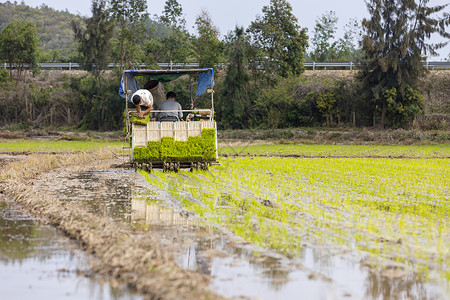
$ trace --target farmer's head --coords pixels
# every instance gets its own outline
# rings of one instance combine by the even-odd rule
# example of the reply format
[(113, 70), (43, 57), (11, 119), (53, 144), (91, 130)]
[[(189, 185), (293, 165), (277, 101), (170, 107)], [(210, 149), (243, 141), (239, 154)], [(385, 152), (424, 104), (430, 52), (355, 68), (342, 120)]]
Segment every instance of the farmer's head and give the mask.
[(169, 91), (166, 96), (166, 99), (170, 99), (174, 100), (176, 96), (175, 92), (171, 91)]
[(132, 101), (135, 105), (139, 105), (139, 104), (141, 101), (141, 97), (138, 95), (134, 95), (132, 99)]

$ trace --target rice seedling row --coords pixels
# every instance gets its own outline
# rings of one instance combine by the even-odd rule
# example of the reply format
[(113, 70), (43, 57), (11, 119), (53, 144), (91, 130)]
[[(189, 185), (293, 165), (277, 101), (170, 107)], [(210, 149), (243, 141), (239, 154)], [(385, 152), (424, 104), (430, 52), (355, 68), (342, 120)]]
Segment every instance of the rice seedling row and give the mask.
[(293, 155), (311, 157), (376, 157), (396, 158), (398, 157), (413, 158), (450, 158), (450, 145), (446, 144), (403, 146), (375, 145), (317, 145), (287, 144), (270, 144), (254, 145), (253, 144), (242, 146), (229, 146), (225, 145), (221, 148), (219, 153), (229, 155)]
[(450, 278), (448, 263), (450, 259), (449, 196), (449, 163), (447, 159), (361, 159), (357, 158), (301, 159), (266, 157), (240, 157), (222, 159), (222, 166), (213, 167), (209, 172), (184, 172), (176, 174), (162, 173), (145, 174), (150, 182), (170, 191), (189, 210), (193, 211), (206, 220), (223, 226), (253, 243), (279, 251), (286, 255), (296, 257), (303, 244), (315, 244), (343, 250), (350, 249), (382, 259), (415, 262), (417, 268), (431, 268), (438, 271), (441, 277)]

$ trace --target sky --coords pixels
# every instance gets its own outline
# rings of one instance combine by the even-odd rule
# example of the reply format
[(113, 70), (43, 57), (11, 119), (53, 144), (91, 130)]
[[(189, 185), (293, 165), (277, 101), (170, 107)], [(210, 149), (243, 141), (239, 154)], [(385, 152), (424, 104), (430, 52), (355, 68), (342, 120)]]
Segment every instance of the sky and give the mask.
[[(263, 6), (268, 5), (270, 0), (177, 0), (182, 6), (187, 24), (187, 28), (191, 33), (195, 33), (195, 20), (202, 10), (206, 10), (209, 14), (214, 24), (219, 30), (222, 36), (226, 35), (229, 31), (234, 29), (236, 25), (247, 28), (250, 23), (255, 20), (257, 15), (261, 15)], [(352, 19), (356, 18), (360, 20), (369, 15), (364, 0), (317, 0), (313, 1), (287, 0), (292, 6), (294, 15), (297, 17), (299, 25), (303, 28), (308, 28), (308, 34), (312, 37), (312, 32), (316, 21), (320, 16), (329, 11), (334, 11), (339, 19), (337, 36), (340, 37), (344, 31), (343, 27)], [(77, 13), (83, 16), (91, 16), (91, 0), (78, 0), (74, 1), (60, 0), (23, 0), (24, 4), (34, 7), (40, 6), (43, 3), (50, 7), (60, 10), (67, 10), (72, 13)], [(151, 16), (155, 15), (161, 15), (164, 8), (165, 0), (148, 0), (148, 11)], [(449, 56), (450, 52), (450, 45), (448, 45), (439, 51), (440, 56), (430, 58), (429, 61), (443, 60)], [(429, 5), (448, 4), (449, 0), (430, 0)], [(432, 42), (442, 41), (433, 37)], [(450, 14), (450, 6), (446, 8), (446, 12)], [(7, 2), (4, 0), (0, 0), (0, 2)], [(16, 2), (22, 2), (22, 0)]]

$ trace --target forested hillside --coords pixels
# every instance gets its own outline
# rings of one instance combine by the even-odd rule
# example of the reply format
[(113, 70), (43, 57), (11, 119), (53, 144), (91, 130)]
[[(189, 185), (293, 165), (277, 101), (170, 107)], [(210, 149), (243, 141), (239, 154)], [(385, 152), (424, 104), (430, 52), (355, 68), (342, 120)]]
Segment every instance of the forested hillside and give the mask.
[(58, 11), (43, 4), (38, 8), (33, 8), (26, 5), (12, 3), (8, 1), (5, 3), (0, 3), (0, 31), (10, 23), (16, 21), (30, 21), (36, 24), (38, 38), (40, 42), (40, 46), (44, 51), (49, 52), (56, 50), (58, 54), (57, 56), (67, 57), (75, 50), (73, 32), (70, 26), (71, 20), (81, 19), (81, 16), (75, 15), (67, 11)]
[[(78, 21), (82, 19), (82, 16), (73, 14), (67, 11), (58, 11), (44, 4), (39, 7), (35, 8), (23, 4), (19, 4), (8, 1), (4, 3), (0, 3), (0, 31), (4, 29), (9, 23), (17, 21), (30, 21), (36, 24), (38, 38), (40, 42), (40, 46), (43, 50), (40, 61), (76, 61), (76, 56), (74, 38), (74, 34), (70, 24), (72, 20)], [(154, 20), (149, 19), (143, 23), (149, 36), (162, 37), (167, 34), (168, 30), (164, 25)]]

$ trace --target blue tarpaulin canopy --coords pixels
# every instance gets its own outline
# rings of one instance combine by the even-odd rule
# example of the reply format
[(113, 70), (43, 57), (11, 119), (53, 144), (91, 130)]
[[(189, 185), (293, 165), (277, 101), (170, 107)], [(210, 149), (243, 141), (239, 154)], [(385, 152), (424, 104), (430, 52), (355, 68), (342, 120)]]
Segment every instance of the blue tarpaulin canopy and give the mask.
[(126, 98), (126, 91), (129, 90), (132, 94), (138, 90), (139, 90), (139, 86), (136, 80), (135, 76), (144, 76), (149, 77), (153, 80), (157, 80), (161, 82), (168, 82), (176, 79), (184, 75), (195, 74), (199, 74), (199, 77), (197, 89), (196, 96), (199, 96), (206, 92), (208, 88), (211, 88), (215, 85), (214, 80), (214, 76), (213, 69), (209, 68), (202, 69), (191, 69), (169, 70), (125, 70), (122, 77), (120, 86), (119, 90), (119, 94), (122, 98)]

